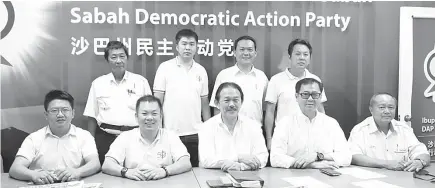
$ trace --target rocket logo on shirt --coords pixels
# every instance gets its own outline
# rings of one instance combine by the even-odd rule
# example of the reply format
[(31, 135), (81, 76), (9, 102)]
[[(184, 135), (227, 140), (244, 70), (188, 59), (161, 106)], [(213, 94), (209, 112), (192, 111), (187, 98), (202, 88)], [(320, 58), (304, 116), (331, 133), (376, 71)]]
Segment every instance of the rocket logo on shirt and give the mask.
[(162, 159), (166, 157), (166, 152), (162, 150), (163, 151), (161, 151), (157, 153), (157, 157), (158, 159)]

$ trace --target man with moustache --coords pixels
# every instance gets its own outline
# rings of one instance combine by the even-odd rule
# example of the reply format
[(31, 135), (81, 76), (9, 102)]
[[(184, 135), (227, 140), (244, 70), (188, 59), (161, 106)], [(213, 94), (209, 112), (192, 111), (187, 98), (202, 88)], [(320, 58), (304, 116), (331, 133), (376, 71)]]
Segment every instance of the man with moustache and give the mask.
[(74, 99), (68, 92), (57, 90), (53, 90), (46, 94), (44, 102), (45, 116), (48, 122), (48, 125), (30, 134), (23, 142), (10, 169), (9, 174), (13, 178), (26, 181), (31, 181), (35, 184), (49, 184), (59, 182), (78, 180), (83, 177), (89, 176), (98, 172), (101, 166), (98, 160), (98, 154), (94, 139), (89, 132), (73, 125), (71, 121), (74, 117)]
[[(234, 55), (237, 63), (233, 66), (222, 70), (217, 76), (211, 98), (215, 98), (217, 89), (221, 83), (228, 82), (233, 82), (238, 84), (242, 89), (245, 94), (245, 99), (239, 113), (258, 122), (261, 127), (263, 120), (263, 103), (268, 81), (268, 79), (263, 71), (255, 68), (253, 64), (257, 55), (256, 40), (250, 36), (242, 36), (234, 41)], [(221, 113), (217, 107), (214, 102), (210, 101), (210, 106), (214, 107), (214, 115)]]
[(104, 156), (107, 152), (110, 145), (120, 133), (138, 127), (135, 118), (135, 105), (138, 98), (144, 95), (152, 93), (147, 79), (140, 75), (130, 72), (126, 70), (129, 56), (127, 47), (118, 41), (110, 41), (104, 51), (104, 57), (108, 63), (108, 65), (111, 69), (110, 73), (101, 76), (95, 79), (92, 83), (84, 112), (84, 116), (88, 116), (88, 131), (94, 136), (97, 145), (100, 162), (102, 165), (104, 161)]
[(352, 158), (345, 136), (339, 124), (334, 118), (330, 117), (325, 114), (318, 111), (318, 106), (321, 102), (321, 98), (323, 90), (323, 85), (317, 79), (311, 78), (304, 78), (296, 83), (295, 90), (295, 96), (299, 106), (300, 111), (284, 118), (278, 123), (275, 129), (275, 133), (272, 140), (271, 153), (271, 163), (272, 167), (290, 168), (316, 168), (320, 169), (325, 168), (335, 169), (341, 166), (349, 166)]
[(189, 29), (182, 29), (176, 33), (176, 47), (178, 55), (174, 58), (164, 62), (158, 67), (154, 81), (154, 95), (163, 103), (164, 119), (164, 123), (165, 127), (179, 135), (181, 140), (186, 147), (191, 156), (191, 162), (194, 167), (198, 166), (198, 131), (196, 125), (200, 124), (210, 118), (210, 108), (208, 105), (208, 77), (205, 68), (194, 60), (194, 56), (197, 50), (198, 35), (193, 31)]
[[(280, 121), (284, 117), (293, 114), (299, 110), (295, 96), (295, 86), (298, 81), (304, 78), (313, 78), (321, 82), (319, 77), (309, 72), (306, 68), (310, 64), (312, 55), (312, 49), (311, 45), (308, 41), (301, 39), (295, 39), (288, 45), (288, 52), (290, 63), (288, 68), (272, 77), (269, 82), (265, 99), (266, 103), (265, 128), (267, 147), (270, 149), (272, 139), (274, 124)], [(327, 100), (324, 90), (321, 97), (321, 102), (318, 106), (318, 111), (324, 113), (323, 103)]]
[(214, 116), (204, 123), (199, 134), (199, 150), (200, 166), (204, 168), (219, 168), (224, 171), (233, 170), (256, 170), (265, 166), (268, 159), (268, 154), (262, 132), (260, 123), (238, 113), (244, 101), (244, 94), (241, 88), (236, 83), (226, 82), (219, 85), (215, 97), (215, 103), (221, 113)]
[(136, 106), (136, 118), (140, 128), (124, 132), (119, 135), (110, 147), (109, 151), (106, 155), (105, 161), (102, 167), (102, 172), (112, 175), (139, 181), (156, 180), (188, 171), (191, 169), (190, 156), (185, 147), (178, 136), (169, 130), (161, 128), (163, 115), (162, 105), (159, 99), (151, 95), (147, 95), (138, 99)]
[(391, 170), (418, 171), (422, 169), (430, 164), (430, 156), (425, 145), (417, 140), (412, 128), (405, 123), (394, 120), (396, 109), (397, 101), (394, 97), (387, 93), (379, 93), (372, 96), (370, 103), (369, 109), (372, 115), (354, 127), (352, 130), (348, 141), (350, 145), (352, 154), (352, 164), (363, 166), (378, 168), (385, 168)]

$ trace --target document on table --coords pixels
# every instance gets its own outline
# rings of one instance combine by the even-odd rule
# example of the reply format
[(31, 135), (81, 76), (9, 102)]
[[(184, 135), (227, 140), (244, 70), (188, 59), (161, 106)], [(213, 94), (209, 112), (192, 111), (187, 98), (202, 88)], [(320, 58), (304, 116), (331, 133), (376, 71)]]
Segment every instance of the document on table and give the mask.
[(283, 180), (288, 182), (294, 186), (297, 187), (311, 188), (331, 188), (333, 187), (329, 185), (320, 181), (309, 176), (302, 176), (300, 177), (292, 177), (282, 178)]
[(343, 167), (345, 168), (340, 168), (335, 171), (337, 171), (343, 174), (345, 174), (353, 176), (353, 177), (366, 180), (367, 179), (379, 178), (383, 178), (387, 176), (386, 175), (374, 172), (356, 167)]
[(379, 180), (365, 180), (367, 181), (353, 182), (352, 183), (353, 185), (364, 188), (371, 188), (375, 187), (388, 188), (402, 188), (402, 187), (387, 183), (384, 182)]

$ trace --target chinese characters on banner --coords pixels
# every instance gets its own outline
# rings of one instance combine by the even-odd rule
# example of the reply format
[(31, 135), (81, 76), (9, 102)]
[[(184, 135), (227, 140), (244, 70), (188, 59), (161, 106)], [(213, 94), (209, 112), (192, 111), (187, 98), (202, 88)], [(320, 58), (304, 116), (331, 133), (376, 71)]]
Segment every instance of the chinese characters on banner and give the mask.
[[(151, 38), (136, 38), (136, 50), (135, 54), (139, 56), (145, 54), (148, 56), (156, 55), (159, 56), (173, 56), (175, 51), (173, 48), (175, 42), (170, 41), (165, 38), (161, 40), (155, 41)], [(76, 38), (71, 36), (71, 42), (72, 48), (71, 55), (80, 55), (88, 50), (90, 45), (89, 41), (83, 37)], [(214, 56), (214, 42), (208, 39), (203, 40), (198, 40), (198, 55), (209, 56)], [(217, 55), (220, 56), (233, 56), (233, 50), (232, 52), (233, 42), (231, 39), (221, 39), (217, 42), (217, 46), (219, 49)], [(93, 38), (93, 53), (96, 55), (104, 55), (104, 49), (107, 45), (110, 40), (109, 38)], [(129, 55), (133, 54), (132, 53), (132, 38), (119, 38), (118, 36), (117, 40), (123, 42), (129, 50)]]

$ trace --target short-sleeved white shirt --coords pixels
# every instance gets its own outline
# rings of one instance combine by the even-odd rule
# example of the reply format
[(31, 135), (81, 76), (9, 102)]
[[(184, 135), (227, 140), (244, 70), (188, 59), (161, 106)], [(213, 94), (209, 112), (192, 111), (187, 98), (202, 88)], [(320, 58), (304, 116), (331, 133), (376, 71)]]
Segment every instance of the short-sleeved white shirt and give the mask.
[(352, 158), (348, 144), (343, 131), (337, 121), (323, 113), (317, 112), (316, 117), (311, 120), (301, 112), (298, 112), (281, 120), (275, 128), (275, 131), (272, 139), (271, 154), (271, 165), (274, 167), (288, 168), (294, 164), (296, 158), (308, 153), (319, 152), (325, 154), (330, 155), (339, 166), (349, 166)]
[[(148, 81), (143, 76), (126, 71), (123, 78), (119, 84), (116, 83), (114, 76), (112, 73), (100, 76), (92, 82), (92, 83), (83, 116), (93, 117), (97, 120), (98, 126), (102, 123), (121, 126), (137, 126), (138, 124), (135, 117), (135, 106), (138, 99), (143, 96), (152, 94)], [(103, 130), (112, 134), (121, 134), (119, 130), (106, 129), (100, 128)]]
[(210, 102), (210, 106), (216, 107), (215, 102), (215, 98), (216, 92), (221, 83), (228, 82), (234, 82), (240, 86), (244, 94), (244, 100), (239, 112), (239, 114), (248, 117), (257, 121), (262, 125), (263, 111), (263, 99), (265, 95), (268, 82), (268, 79), (264, 72), (260, 70), (253, 67), (249, 73), (245, 73), (240, 70), (237, 65), (235, 65), (221, 71), (217, 76), (213, 90)]
[(135, 129), (121, 133), (111, 145), (109, 150), (105, 157), (110, 157), (114, 159), (122, 166), (129, 168), (141, 168), (158, 167), (167, 166), (174, 163), (184, 156), (190, 157), (190, 155), (178, 136), (169, 130), (160, 129), (156, 138), (151, 144), (142, 138), (139, 127)]
[[(295, 96), (296, 91), (295, 90), (296, 83), (300, 80), (304, 78), (313, 78), (321, 82), (320, 78), (315, 75), (311, 73), (306, 69), (303, 77), (301, 78), (296, 77), (290, 73), (288, 69), (287, 69), (273, 76), (272, 77), (268, 85), (265, 101), (272, 103), (277, 105), (277, 112), (275, 123), (279, 122), (283, 117), (288, 116), (295, 113), (300, 111), (300, 109)], [(322, 95), (321, 102), (325, 102), (327, 99), (325, 94), (325, 90), (323, 90)]]
[(266, 165), (268, 158), (268, 153), (260, 124), (256, 121), (250, 118), (239, 115), (239, 118), (235, 126), (232, 135), (229, 131), (227, 125), (224, 124), (221, 117), (221, 112), (204, 123), (199, 134), (199, 143), (198, 150), (199, 152), (200, 166), (206, 168), (220, 168), (221, 164), (223, 160), (228, 160), (237, 162), (239, 155), (255, 155), (261, 163), (261, 168)]
[(383, 160), (405, 160), (414, 159), (421, 154), (429, 154), (429, 153), (426, 147), (423, 143), (419, 142), (414, 133), (412, 128), (405, 123), (394, 120), (392, 120), (390, 129), (386, 135), (378, 129), (372, 116), (370, 116), (353, 128), (348, 141), (350, 145), (352, 154), (362, 154), (372, 158)]
[(32, 170), (36, 169), (53, 170), (69, 168), (78, 168), (84, 164), (84, 159), (95, 154), (98, 158), (97, 150), (94, 138), (89, 132), (71, 124), (69, 132), (60, 138), (54, 135), (48, 125), (32, 133), (26, 137), (16, 155), (17, 156), (22, 156), (31, 162), (29, 168)]
[(199, 131), (195, 127), (202, 122), (201, 117), (201, 97), (208, 97), (208, 77), (205, 68), (193, 60), (192, 66), (188, 71), (179, 63), (178, 56), (174, 58), (162, 63), (157, 70), (153, 87), (155, 93), (164, 93), (163, 112), (164, 110), (164, 127), (173, 131), (180, 136), (195, 134)]

